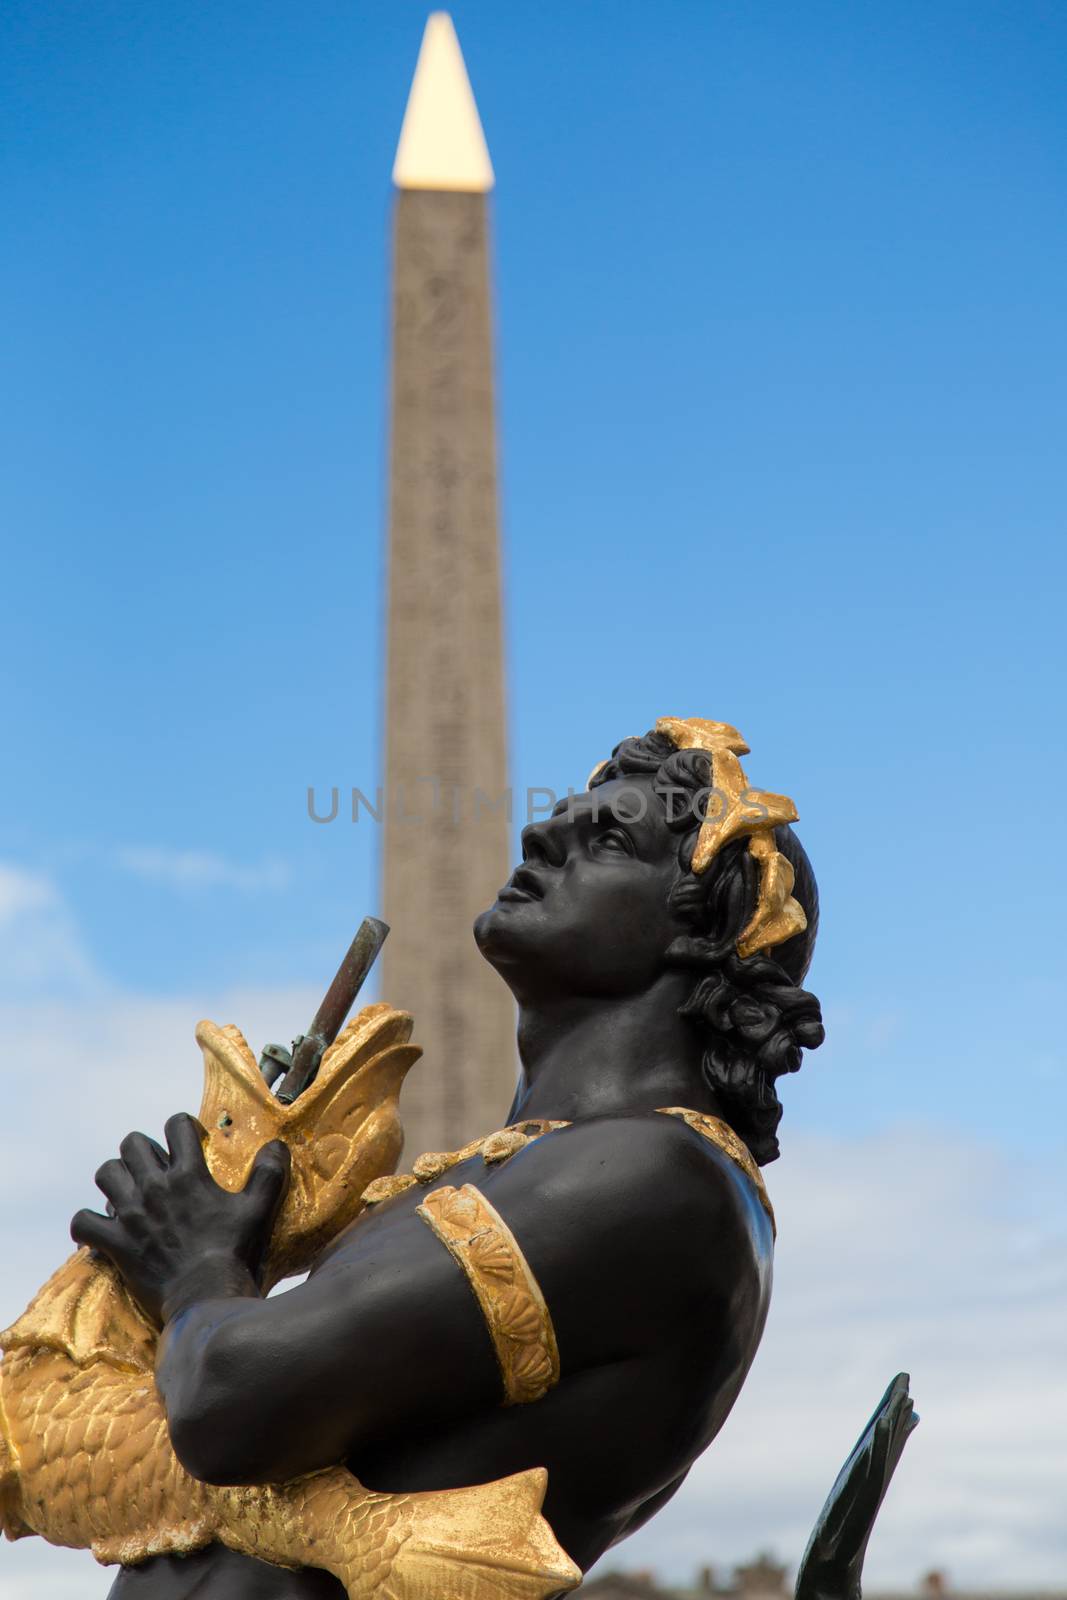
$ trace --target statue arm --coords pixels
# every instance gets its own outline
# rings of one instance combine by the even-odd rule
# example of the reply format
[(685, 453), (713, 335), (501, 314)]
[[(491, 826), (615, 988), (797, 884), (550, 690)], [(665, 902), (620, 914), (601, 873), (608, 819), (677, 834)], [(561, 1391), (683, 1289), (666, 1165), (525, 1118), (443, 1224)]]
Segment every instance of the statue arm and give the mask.
[[(271, 1161), (241, 1195), (221, 1191), (207, 1173), (192, 1119), (172, 1119), (170, 1161), (137, 1137), (102, 1183), (117, 1215), (78, 1214), (74, 1236), (109, 1255), (143, 1305), (165, 1323), (155, 1369), (175, 1452), (192, 1475), (214, 1483), (272, 1483), (334, 1465), (405, 1430), (432, 1431), (511, 1402), (535, 1399), (558, 1379), (560, 1351), (567, 1376), (659, 1347), (708, 1300), (707, 1263), (723, 1271), (730, 1230), (717, 1229), (717, 1251), (707, 1251), (707, 1153), (703, 1142), (673, 1118), (604, 1118), (545, 1136), (497, 1169), (471, 1163), (465, 1169), (509, 1231), (555, 1324), (556, 1348), (555, 1370), (531, 1379), (523, 1316), (515, 1324), (513, 1298), (506, 1295), (496, 1327), (448, 1215), (435, 1213), (431, 1189), (416, 1212), (403, 1195), (360, 1223), (302, 1286), (264, 1300), (255, 1266), (281, 1193)], [(486, 1242), (481, 1227), (474, 1228), (472, 1258)], [(506, 1347), (509, 1319), (520, 1341)], [(518, 1357), (509, 1376), (506, 1359), (509, 1349)]]
[[(523, 1393), (508, 1389), (508, 1349), (458, 1251), (448, 1246), (434, 1194), (463, 1197), (463, 1184), (426, 1190), (418, 1213), (403, 1195), (360, 1223), (303, 1285), (265, 1300), (241, 1295), (196, 1301), (175, 1312), (164, 1333), (156, 1369), (176, 1453), (193, 1475), (214, 1483), (278, 1482), (352, 1458), (406, 1431), (434, 1431), (543, 1394), (559, 1374)], [(728, 1222), (717, 1233), (719, 1249), (708, 1252), (707, 1152), (701, 1140), (672, 1118), (608, 1119), (546, 1136), (498, 1168), (466, 1168), (518, 1247), (555, 1328), (564, 1378), (630, 1359), (676, 1338), (679, 1325), (699, 1322), (708, 1301), (707, 1262), (718, 1272), (734, 1247)], [(519, 1358), (537, 1352), (520, 1340)], [(480, 1218), (473, 1233), (486, 1243)]]
[(156, 1371), (176, 1454), (193, 1476), (215, 1483), (273, 1483), (328, 1467), (397, 1430), (438, 1426), (500, 1403), (500, 1374), (477, 1304), (450, 1257), (419, 1218), (410, 1214), (374, 1221), (365, 1245), (337, 1255), (297, 1288), (264, 1299), (238, 1288), (179, 1307), (163, 1331)]
[(355, 1443), (378, 1436), (388, 1427), (462, 1414), (481, 1399), (500, 1400), (500, 1381), (491, 1344), (472, 1295), (450, 1256), (419, 1218), (410, 1213), (369, 1219), (305, 1285), (277, 1297), (262, 1297), (263, 1267), (272, 1227), (284, 1194), (289, 1158), (283, 1144), (265, 1145), (242, 1192), (230, 1192), (217, 1185), (205, 1164), (200, 1124), (181, 1114), (166, 1124), (167, 1150), (138, 1133), (123, 1141), (119, 1160), (106, 1163), (96, 1175), (111, 1214), (82, 1211), (71, 1222), (74, 1239), (109, 1258), (146, 1314), (163, 1328), (155, 1366), (175, 1452), (192, 1475), (211, 1482), (277, 1482), (341, 1462)]

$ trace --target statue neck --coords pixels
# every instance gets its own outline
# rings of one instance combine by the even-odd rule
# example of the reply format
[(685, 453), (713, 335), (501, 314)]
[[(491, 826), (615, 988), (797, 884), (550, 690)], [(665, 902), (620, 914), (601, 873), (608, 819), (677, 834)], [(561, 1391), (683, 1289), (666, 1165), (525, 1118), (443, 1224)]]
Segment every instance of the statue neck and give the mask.
[(650, 988), (636, 996), (605, 999), (565, 997), (520, 1005), (518, 1039), (521, 1067), (519, 1084), (509, 1121), (531, 1118), (572, 1121), (583, 1117), (652, 1111), (673, 1104), (722, 1116), (715, 1094), (705, 1085), (701, 1068), (702, 1048), (698, 1031), (677, 1013), (694, 986), (692, 974), (676, 971), (663, 972)]

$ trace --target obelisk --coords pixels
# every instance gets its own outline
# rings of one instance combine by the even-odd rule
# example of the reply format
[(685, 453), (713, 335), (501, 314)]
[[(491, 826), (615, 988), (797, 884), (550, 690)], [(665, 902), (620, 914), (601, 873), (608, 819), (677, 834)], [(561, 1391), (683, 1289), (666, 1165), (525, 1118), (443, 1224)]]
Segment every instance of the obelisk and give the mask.
[(427, 22), (397, 150), (393, 269), (384, 883), (384, 914), (393, 931), (384, 951), (382, 986), (389, 1003), (412, 1012), (425, 1056), (410, 1075), (401, 1100), (406, 1156), (450, 1148), (503, 1125), (516, 1077), (515, 1014), (509, 993), (476, 951), (470, 927), (508, 876), (510, 855), (487, 199), (495, 177), (452, 19), (438, 11)]

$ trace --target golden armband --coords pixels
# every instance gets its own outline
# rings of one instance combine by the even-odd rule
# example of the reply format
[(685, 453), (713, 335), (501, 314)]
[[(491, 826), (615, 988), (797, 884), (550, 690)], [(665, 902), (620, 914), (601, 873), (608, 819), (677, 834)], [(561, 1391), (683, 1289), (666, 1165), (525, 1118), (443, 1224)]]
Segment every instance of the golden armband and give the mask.
[(482, 1192), (469, 1184), (458, 1189), (448, 1186), (431, 1191), (416, 1211), (445, 1245), (464, 1272), (477, 1299), (491, 1337), (503, 1379), (505, 1404), (523, 1404), (538, 1400), (560, 1380), (559, 1355), (550, 1313), (534, 1276), (513, 1233)]

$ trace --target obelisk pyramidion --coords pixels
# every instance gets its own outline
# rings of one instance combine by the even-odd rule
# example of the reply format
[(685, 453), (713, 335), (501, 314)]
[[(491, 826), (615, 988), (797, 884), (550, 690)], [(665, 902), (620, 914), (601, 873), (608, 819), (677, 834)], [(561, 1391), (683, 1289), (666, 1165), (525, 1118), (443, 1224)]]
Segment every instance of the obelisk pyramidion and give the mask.
[(487, 212), (494, 173), (451, 17), (438, 11), (428, 18), (392, 173), (397, 190), (394, 230), (384, 893), (384, 914), (393, 929), (383, 959), (383, 992), (391, 1004), (413, 1012), (425, 1056), (411, 1073), (401, 1099), (406, 1156), (450, 1148), (503, 1125), (516, 1076), (515, 1015), (510, 995), (476, 951), (470, 928), (477, 913), (490, 904), (509, 873), (509, 824), (505, 806), (507, 766)]

